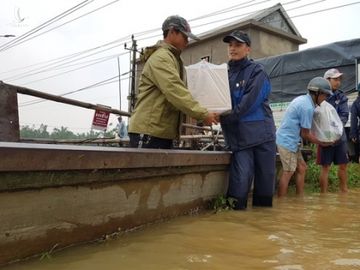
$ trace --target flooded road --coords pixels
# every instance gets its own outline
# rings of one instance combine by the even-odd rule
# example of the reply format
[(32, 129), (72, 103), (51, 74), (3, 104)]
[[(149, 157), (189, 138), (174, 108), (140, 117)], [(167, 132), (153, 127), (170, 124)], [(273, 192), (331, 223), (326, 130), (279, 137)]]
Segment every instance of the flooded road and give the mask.
[(78, 270), (96, 270), (100, 269), (111, 270), (125, 269), (148, 270), (190, 270), (213, 269), (225, 270), (240, 269), (264, 269), (287, 270), (310, 269), (360, 269), (360, 190), (344, 195), (334, 194), (305, 196), (304, 198), (290, 197), (279, 200), (275, 198), (274, 207), (270, 209), (259, 208), (255, 209), (250, 208), (246, 211), (229, 211), (196, 216), (182, 217), (160, 224), (154, 224), (142, 230), (126, 234), (117, 239), (108, 241), (104, 243), (71, 248), (55, 254), (52, 258), (39, 261), (39, 259), (7, 267), (6, 270), (61, 270), (65, 269)]

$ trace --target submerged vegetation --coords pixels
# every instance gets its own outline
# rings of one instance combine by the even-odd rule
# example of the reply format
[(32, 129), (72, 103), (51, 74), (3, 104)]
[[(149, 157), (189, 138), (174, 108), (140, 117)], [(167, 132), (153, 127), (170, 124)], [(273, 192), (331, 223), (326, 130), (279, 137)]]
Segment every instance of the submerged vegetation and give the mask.
[(218, 195), (213, 201), (213, 207), (212, 207), (215, 212), (216, 213), (221, 211), (225, 211), (234, 209), (236, 201), (237, 201), (236, 199), (231, 197), (227, 197), (224, 195)]

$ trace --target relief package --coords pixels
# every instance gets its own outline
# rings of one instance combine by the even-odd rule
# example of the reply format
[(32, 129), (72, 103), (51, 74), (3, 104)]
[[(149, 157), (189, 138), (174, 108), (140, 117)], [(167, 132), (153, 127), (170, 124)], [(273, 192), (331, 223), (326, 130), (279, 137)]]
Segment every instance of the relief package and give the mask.
[(231, 109), (231, 102), (228, 78), (227, 64), (223, 64), (219, 65), (212, 64), (204, 60), (203, 60), (195, 64), (185, 67), (187, 74), (187, 85), (194, 99), (198, 101), (202, 106), (206, 108), (211, 112), (222, 112)]
[(335, 109), (332, 105), (325, 101), (324, 101), (315, 109), (313, 119), (311, 131), (316, 137), (319, 140), (325, 142), (330, 142), (338, 140), (342, 136), (343, 130), (343, 125)]

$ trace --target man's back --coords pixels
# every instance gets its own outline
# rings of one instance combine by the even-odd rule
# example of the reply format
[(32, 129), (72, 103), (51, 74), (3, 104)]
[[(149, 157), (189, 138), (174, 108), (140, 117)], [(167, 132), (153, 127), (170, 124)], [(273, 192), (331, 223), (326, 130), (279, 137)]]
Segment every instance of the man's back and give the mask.
[(298, 148), (298, 144), (301, 139), (300, 134), (301, 128), (311, 129), (312, 121), (315, 106), (309, 94), (303, 95), (296, 98), (291, 102), (286, 110), (285, 114), (283, 118), (280, 126), (276, 133), (276, 143), (291, 151), (296, 152)]

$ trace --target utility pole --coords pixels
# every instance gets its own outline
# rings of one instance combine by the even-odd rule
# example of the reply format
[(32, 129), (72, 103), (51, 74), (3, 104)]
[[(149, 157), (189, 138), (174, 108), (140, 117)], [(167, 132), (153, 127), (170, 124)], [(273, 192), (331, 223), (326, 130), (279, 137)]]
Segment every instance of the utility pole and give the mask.
[(131, 51), (132, 55), (131, 68), (131, 83), (130, 85), (129, 110), (130, 114), (134, 109), (135, 105), (135, 85), (136, 67), (136, 60), (137, 44), (136, 39), (135, 41), (133, 34), (131, 38), (132, 40), (132, 44)]
[[(130, 78), (129, 92), (128, 99), (129, 103), (128, 110), (130, 114), (134, 109), (136, 101), (136, 95), (135, 91), (136, 85), (136, 60), (137, 46), (137, 42), (134, 38), (134, 34), (131, 36), (132, 44), (132, 45), (130, 49), (127, 48), (127, 44), (125, 42), (124, 47), (126, 50), (130, 50)], [(142, 51), (138, 53), (142, 54)]]
[(119, 109), (120, 111), (122, 106), (121, 101), (121, 80), (120, 65), (120, 60), (118, 55), (117, 60), (118, 66), (119, 82)]

